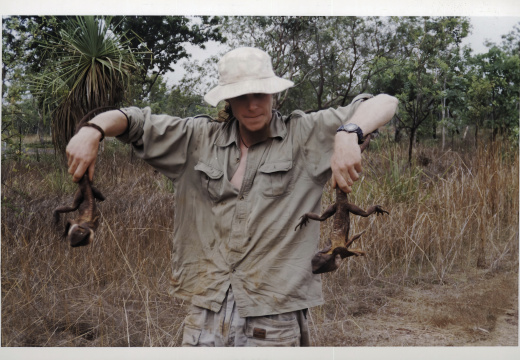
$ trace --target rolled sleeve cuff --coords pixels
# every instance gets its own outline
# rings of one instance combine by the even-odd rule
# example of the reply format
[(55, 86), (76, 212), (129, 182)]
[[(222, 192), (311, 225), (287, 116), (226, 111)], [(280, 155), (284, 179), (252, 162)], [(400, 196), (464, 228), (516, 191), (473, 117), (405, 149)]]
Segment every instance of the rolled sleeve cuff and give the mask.
[(351, 104), (353, 104), (357, 102), (362, 102), (369, 99), (374, 97), (374, 95), (366, 93), (364, 93), (356, 96), (353, 100)]
[(128, 125), (126, 131), (122, 134), (116, 137), (119, 140), (125, 143), (131, 143), (135, 145), (141, 145), (142, 141), (144, 120), (143, 110), (139, 108), (135, 107), (129, 107), (120, 109), (126, 116), (128, 120)]

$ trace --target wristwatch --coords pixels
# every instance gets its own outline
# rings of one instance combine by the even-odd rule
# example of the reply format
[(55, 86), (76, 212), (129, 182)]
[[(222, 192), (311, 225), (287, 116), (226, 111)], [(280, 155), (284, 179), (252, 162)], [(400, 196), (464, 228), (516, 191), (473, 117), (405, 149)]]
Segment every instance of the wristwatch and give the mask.
[(358, 144), (362, 144), (363, 142), (364, 135), (362, 130), (361, 129), (358, 125), (351, 123), (347, 123), (349, 124), (341, 125), (337, 130), (337, 132), (344, 131), (348, 133), (356, 133), (358, 137)]

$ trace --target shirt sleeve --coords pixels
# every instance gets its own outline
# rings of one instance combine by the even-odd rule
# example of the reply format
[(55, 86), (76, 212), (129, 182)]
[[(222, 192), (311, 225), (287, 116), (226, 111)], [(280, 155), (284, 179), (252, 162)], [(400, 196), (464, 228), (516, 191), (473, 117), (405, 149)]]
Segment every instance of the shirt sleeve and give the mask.
[(120, 110), (128, 117), (128, 127), (126, 132), (116, 138), (121, 141), (132, 144), (137, 155), (166, 176), (173, 180), (177, 179), (183, 172), (188, 159), (188, 154), (195, 153), (189, 149), (195, 149), (209, 123), (210, 117), (200, 117), (183, 119), (178, 117), (152, 114), (150, 108), (129, 107)]
[(348, 106), (336, 108), (331, 108), (313, 113), (307, 114), (300, 112), (295, 112), (290, 116), (295, 116), (296, 142), (300, 145), (310, 177), (318, 184), (323, 185), (331, 177), (330, 160), (333, 152), (334, 142), (336, 131), (341, 125), (347, 123), (363, 101), (369, 99), (374, 96), (368, 94), (360, 94), (354, 98)]

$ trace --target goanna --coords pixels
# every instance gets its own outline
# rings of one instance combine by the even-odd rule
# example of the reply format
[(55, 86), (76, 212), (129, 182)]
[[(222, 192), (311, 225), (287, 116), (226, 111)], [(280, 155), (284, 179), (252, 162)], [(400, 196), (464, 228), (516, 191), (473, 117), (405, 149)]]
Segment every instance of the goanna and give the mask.
[[(85, 246), (92, 242), (94, 237), (94, 233), (99, 225), (99, 213), (96, 206), (96, 199), (102, 202), (105, 198), (100, 191), (93, 186), (90, 181), (86, 172), (78, 183), (79, 187), (76, 192), (71, 206), (62, 206), (55, 209), (53, 213), (55, 224), (59, 221), (60, 213), (65, 213), (78, 210), (78, 216), (74, 219), (68, 220), (64, 233), (72, 247)], [(93, 110), (84, 116), (78, 123), (76, 129), (76, 133), (90, 118), (93, 114), (101, 110), (114, 109), (114, 107), (108, 106)]]
[[(347, 194), (337, 187), (336, 192), (336, 202), (328, 207), (322, 215), (311, 213), (303, 214), (295, 230), (303, 228), (310, 220), (323, 221), (334, 215), (333, 231), (326, 247), (315, 254), (311, 262), (313, 274), (317, 274), (334, 271), (340, 266), (342, 259), (352, 256), (364, 256), (366, 253), (358, 249), (349, 249), (350, 245), (364, 233), (364, 231), (349, 238), (350, 224), (350, 213), (361, 216), (366, 217), (374, 213), (378, 215), (389, 214), (389, 212), (382, 209), (380, 205), (375, 205), (370, 207), (365, 211), (357, 206), (352, 204), (348, 203)], [(361, 146), (362, 153), (368, 145), (373, 135), (369, 134)]]
[(62, 206), (55, 209), (53, 214), (56, 224), (59, 220), (60, 213), (65, 213), (78, 210), (78, 216), (74, 219), (68, 220), (65, 230), (64, 235), (66, 235), (69, 242), (72, 247), (85, 246), (93, 241), (94, 234), (99, 224), (99, 213), (96, 206), (96, 199), (102, 201), (106, 199), (99, 190), (92, 185), (86, 173), (79, 182), (79, 187), (75, 194), (73, 202), (71, 206)]

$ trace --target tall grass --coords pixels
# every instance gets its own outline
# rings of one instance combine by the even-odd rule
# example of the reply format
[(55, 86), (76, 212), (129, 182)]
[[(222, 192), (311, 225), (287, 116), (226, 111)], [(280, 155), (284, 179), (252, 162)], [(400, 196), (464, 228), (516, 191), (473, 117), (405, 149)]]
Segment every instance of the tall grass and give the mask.
[[(348, 332), (362, 329), (355, 319), (359, 314), (374, 312), (386, 302), (382, 300), (411, 288), (419, 283), (430, 284), (451, 285), (456, 277), (497, 272), (512, 273), (506, 285), (498, 285), (484, 297), (474, 292), (463, 297), (481, 299), (461, 313), (460, 302), (454, 302), (451, 307), (443, 301), (446, 311), (442, 313), (430, 309), (430, 315), (422, 314), (424, 322), (432, 324), (445, 323), (447, 317), (465, 326), (472, 327), (487, 313), (484, 309), (508, 302), (503, 298), (512, 296), (518, 299), (516, 284), (518, 277), (518, 218), (519, 214), (518, 171), (518, 151), (512, 151), (503, 143), (498, 142), (465, 151), (441, 151), (435, 148), (419, 148), (416, 162), (408, 165), (404, 149), (397, 145), (386, 144), (379, 152), (365, 154), (364, 177), (355, 187), (348, 200), (363, 208), (377, 203), (390, 212), (390, 216), (366, 218), (357, 217), (351, 218), (352, 234), (368, 229), (357, 245), (367, 252), (366, 257), (351, 259), (334, 274), (324, 277), (324, 293), (329, 302), (313, 311), (318, 344), (325, 342), (330, 345), (345, 345), (329, 335), (334, 331), (343, 334), (340, 338), (349, 339)], [(330, 231), (332, 223), (322, 225), (322, 241)], [(345, 322), (350, 323), (349, 331), (343, 328)], [(464, 318), (454, 316), (454, 314), (466, 314)]]
[[(141, 161), (132, 157), (129, 148), (118, 143), (108, 142), (96, 165), (95, 183), (108, 199), (99, 205), (103, 218), (93, 244), (84, 248), (71, 249), (62, 236), (64, 218), (57, 228), (52, 222), (52, 209), (71, 201), (76, 186), (67, 174), (63, 160), (48, 157), (35, 161), (2, 161), (2, 263), (2, 346), (179, 346), (182, 336), (182, 324), (188, 306), (168, 294), (175, 195), (170, 182)], [(325, 304), (310, 311), (310, 325), (315, 345), (356, 345), (351, 333), (364, 329), (359, 316), (385, 312), (389, 299), (419, 284), (432, 284), (446, 290), (463, 274), (518, 273), (518, 151), (509, 149), (500, 143), (490, 143), (475, 150), (443, 151), (429, 147), (419, 147), (416, 164), (407, 165), (405, 148), (382, 140), (378, 145), (365, 153), (363, 179), (356, 184), (348, 200), (364, 208), (376, 203), (390, 211), (390, 216), (362, 218), (351, 217), (352, 232), (368, 229), (355, 246), (367, 252), (367, 257), (346, 260), (338, 271), (323, 276)], [(417, 315), (418, 320), (438, 325), (452, 323), (462, 319), (431, 310), (430, 315)], [(477, 319), (475, 307), (450, 307), (443, 303), (448, 313), (455, 312)], [(334, 198), (334, 190), (326, 187), (322, 203), (325, 208)], [(331, 221), (322, 223), (322, 242), (331, 233)], [(360, 344), (377, 345), (378, 339), (366, 339)]]

